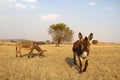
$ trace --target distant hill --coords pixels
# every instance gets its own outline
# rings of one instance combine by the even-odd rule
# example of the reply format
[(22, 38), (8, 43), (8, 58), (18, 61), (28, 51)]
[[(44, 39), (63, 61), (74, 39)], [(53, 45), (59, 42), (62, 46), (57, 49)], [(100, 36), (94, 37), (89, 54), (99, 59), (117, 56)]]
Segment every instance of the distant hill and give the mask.
[(33, 40), (21, 39), (1, 39), (0, 41), (8, 41), (12, 42), (21, 41), (31, 41)]
[[(21, 39), (1, 39), (0, 42), (1, 45), (6, 44), (4, 45), (9, 44), (11, 44), (11, 42), (14, 43), (18, 41), (31, 41), (33, 40)], [(43, 41), (32, 41), (39, 45), (42, 45), (46, 43)]]

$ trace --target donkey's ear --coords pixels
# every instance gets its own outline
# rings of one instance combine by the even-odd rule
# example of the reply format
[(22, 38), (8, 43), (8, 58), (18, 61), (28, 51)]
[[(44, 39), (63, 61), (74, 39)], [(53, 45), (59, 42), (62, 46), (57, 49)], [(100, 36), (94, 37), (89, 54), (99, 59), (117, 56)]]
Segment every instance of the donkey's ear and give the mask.
[(90, 33), (89, 37), (88, 35), (88, 40), (92, 40), (93, 36), (93, 33)]
[(83, 38), (83, 37), (81, 33), (79, 33), (78, 36), (79, 40), (82, 40)]

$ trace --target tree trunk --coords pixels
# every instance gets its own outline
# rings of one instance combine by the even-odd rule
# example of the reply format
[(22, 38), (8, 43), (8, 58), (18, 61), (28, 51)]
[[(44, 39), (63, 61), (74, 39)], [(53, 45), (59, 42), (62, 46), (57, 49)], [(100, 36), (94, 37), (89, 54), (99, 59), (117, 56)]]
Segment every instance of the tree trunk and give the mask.
[(56, 46), (60, 46), (59, 45), (61, 41), (61, 39), (58, 39), (57, 44), (56, 42)]
[(59, 45), (60, 44), (56, 43), (56, 46), (59, 47)]

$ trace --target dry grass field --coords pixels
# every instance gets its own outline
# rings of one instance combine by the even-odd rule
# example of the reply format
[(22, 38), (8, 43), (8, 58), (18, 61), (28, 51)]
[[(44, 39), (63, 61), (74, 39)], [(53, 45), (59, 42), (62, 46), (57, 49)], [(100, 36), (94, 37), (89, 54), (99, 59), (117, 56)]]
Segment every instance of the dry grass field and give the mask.
[(41, 48), (47, 50), (47, 52), (45, 52), (45, 57), (41, 58), (39, 58), (35, 50), (34, 55), (36, 55), (32, 58), (29, 58), (27, 57), (28, 53), (27, 54), (28, 50), (27, 50), (22, 51), (23, 58), (17, 57), (15, 57), (15, 45), (0, 45), (0, 80), (120, 80), (120, 45), (112, 44), (108, 45), (110, 44), (91, 45), (91, 49), (89, 59), (89, 65), (87, 71), (83, 73), (79, 74), (77, 70), (73, 64), (72, 52), (71, 47), (72, 49), (72, 45), (67, 45), (69, 44), (63, 45), (63, 43), (60, 47), (56, 47), (53, 45), (40, 45)]

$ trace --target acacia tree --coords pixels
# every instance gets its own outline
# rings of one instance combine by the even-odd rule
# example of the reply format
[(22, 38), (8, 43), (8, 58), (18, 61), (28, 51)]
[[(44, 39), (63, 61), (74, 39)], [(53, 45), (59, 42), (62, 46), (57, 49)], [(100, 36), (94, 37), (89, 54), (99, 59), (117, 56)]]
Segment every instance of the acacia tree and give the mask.
[(52, 36), (53, 40), (56, 44), (56, 46), (60, 46), (58, 45), (62, 42), (60, 41), (71, 41), (73, 37), (73, 32), (70, 28), (66, 26), (67, 25), (63, 23), (59, 23), (57, 24), (53, 24), (49, 26), (49, 30), (48, 33)]

